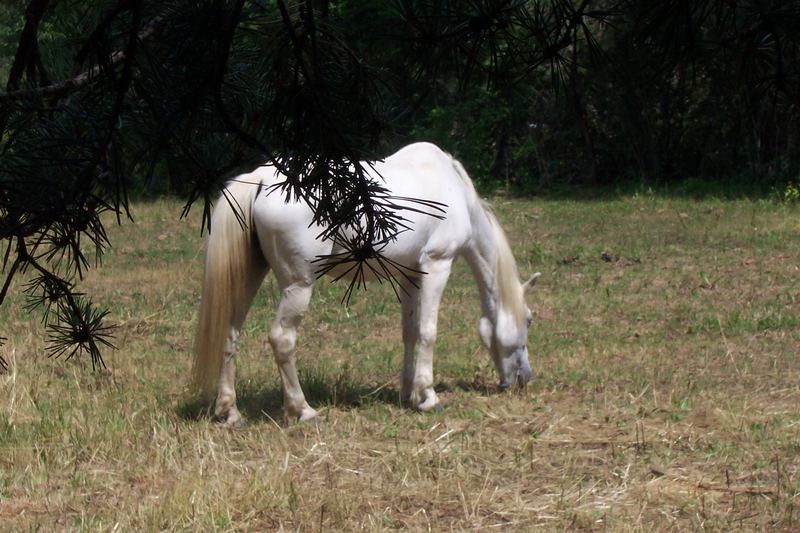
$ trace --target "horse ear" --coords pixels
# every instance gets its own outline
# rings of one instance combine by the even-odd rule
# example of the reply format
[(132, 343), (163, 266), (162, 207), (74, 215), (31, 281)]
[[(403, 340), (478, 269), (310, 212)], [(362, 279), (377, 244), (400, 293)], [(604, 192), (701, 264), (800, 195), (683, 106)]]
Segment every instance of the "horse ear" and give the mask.
[(532, 290), (541, 274), (540, 272), (536, 272), (525, 282), (523, 284), (523, 288), (525, 292), (530, 292), (528, 291)]

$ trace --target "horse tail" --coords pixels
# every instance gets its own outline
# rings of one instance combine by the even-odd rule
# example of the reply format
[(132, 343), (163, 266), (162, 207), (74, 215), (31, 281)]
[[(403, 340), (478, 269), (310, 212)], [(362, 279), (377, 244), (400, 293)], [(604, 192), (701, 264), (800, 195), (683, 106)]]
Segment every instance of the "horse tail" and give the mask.
[[(194, 390), (206, 394), (212, 392), (217, 383), (223, 363), (223, 358), (231, 328), (238, 315), (245, 314), (252, 295), (247, 295), (248, 285), (258, 269), (264, 271), (263, 257), (256, 248), (257, 243), (252, 222), (252, 211), (253, 203), (261, 187), (253, 183), (230, 181), (226, 185), (212, 213), (206, 252), (198, 326), (194, 346), (194, 360), (192, 384)], [(238, 316), (238, 320), (243, 320), (243, 316)]]

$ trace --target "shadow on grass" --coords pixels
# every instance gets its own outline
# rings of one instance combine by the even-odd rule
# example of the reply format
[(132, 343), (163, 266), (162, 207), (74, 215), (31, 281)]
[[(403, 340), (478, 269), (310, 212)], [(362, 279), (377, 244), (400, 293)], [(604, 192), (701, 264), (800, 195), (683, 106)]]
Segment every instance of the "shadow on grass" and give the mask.
[(492, 396), (504, 393), (505, 391), (495, 382), (489, 382), (481, 380), (473, 380), (469, 381), (464, 379), (459, 379), (450, 387), (440, 384), (441, 390), (437, 387), (437, 392), (452, 391), (450, 390), (458, 389), (464, 392), (475, 393), (485, 396)]
[[(301, 372), (300, 381), (308, 403), (317, 410), (333, 407), (342, 410), (367, 407), (380, 404), (401, 407), (399, 389), (388, 384), (379, 385), (360, 383), (346, 370), (334, 376), (319, 370)], [(243, 382), (237, 388), (237, 406), (244, 417), (251, 422), (264, 421), (285, 422), (282, 409), (282, 389), (272, 386), (260, 387), (250, 382)], [(435, 385), (435, 389), (438, 393), (460, 391), (476, 393), (485, 396), (491, 396), (509, 393), (499, 387), (496, 382), (482, 379), (465, 380), (461, 379), (451, 383), (440, 382)], [(199, 420), (213, 418), (213, 398), (209, 399), (194, 397), (183, 400), (176, 409), (176, 414), (186, 420)]]
[[(308, 403), (317, 410), (332, 407), (345, 410), (378, 404), (383, 404), (400, 406), (399, 393), (397, 389), (386, 386), (370, 386), (354, 382), (343, 374), (333, 379), (317, 374), (310, 374), (299, 378)], [(250, 421), (268, 421), (283, 422), (282, 402), (283, 398), (281, 389), (273, 387), (261, 388), (245, 384), (237, 387), (237, 407), (244, 417)], [(195, 396), (184, 400), (177, 406), (176, 414), (186, 420), (197, 420), (213, 418), (213, 398), (209, 399)]]

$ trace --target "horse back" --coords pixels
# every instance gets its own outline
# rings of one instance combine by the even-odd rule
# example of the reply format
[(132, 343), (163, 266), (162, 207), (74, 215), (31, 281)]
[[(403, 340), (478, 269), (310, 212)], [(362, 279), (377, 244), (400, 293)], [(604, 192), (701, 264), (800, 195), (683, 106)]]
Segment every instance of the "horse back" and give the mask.
[[(471, 189), (454, 169), (452, 157), (431, 143), (415, 143), (404, 148), (382, 161), (375, 162), (366, 166), (371, 176), (385, 186), (394, 204), (401, 208), (399, 213), (408, 229), (399, 228), (399, 233), (381, 249), (381, 253), (393, 261), (409, 268), (419, 270), (428, 258), (456, 258), (471, 236), (470, 213)], [(253, 217), (262, 250), (278, 278), (299, 278), (312, 282), (320, 265), (312, 262), (322, 256), (343, 251), (330, 241), (321, 241), (318, 237), (325, 229), (313, 223), (313, 212), (303, 201), (289, 201), (273, 186), (285, 179), (272, 167), (264, 166), (248, 177), (262, 183), (262, 191), (254, 202)], [(332, 276), (338, 276), (348, 268), (346, 264), (328, 273)], [(431, 206), (431, 203), (441, 206), (441, 210)], [(423, 200), (427, 206), (414, 200)]]

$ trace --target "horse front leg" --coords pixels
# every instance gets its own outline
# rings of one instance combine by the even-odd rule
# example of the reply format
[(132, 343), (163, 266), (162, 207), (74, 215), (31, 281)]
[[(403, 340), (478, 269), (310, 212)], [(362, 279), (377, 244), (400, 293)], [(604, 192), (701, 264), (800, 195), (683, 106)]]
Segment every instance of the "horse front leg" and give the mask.
[(313, 286), (291, 285), (281, 290), (281, 298), (278, 308), (277, 315), (270, 329), (269, 338), (279, 370), (281, 376), (283, 393), (284, 411), (287, 418), (303, 421), (314, 419), (318, 413), (308, 405), (298, 379), (295, 363), (295, 356), (297, 329), (308, 307), (313, 288)]
[(421, 278), (417, 309), (418, 322), (419, 326), (416, 362), (410, 398), (411, 405), (421, 411), (440, 410), (441, 406), (433, 387), (433, 351), (437, 333), (437, 322), (439, 305), (450, 272), (452, 260), (430, 260), (423, 264), (421, 269), (428, 273)]

